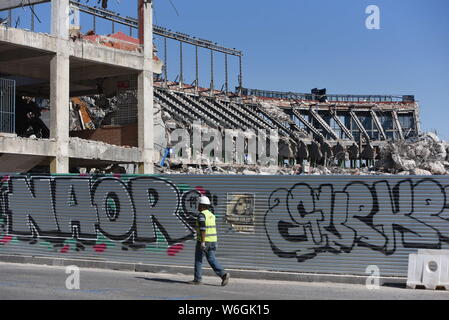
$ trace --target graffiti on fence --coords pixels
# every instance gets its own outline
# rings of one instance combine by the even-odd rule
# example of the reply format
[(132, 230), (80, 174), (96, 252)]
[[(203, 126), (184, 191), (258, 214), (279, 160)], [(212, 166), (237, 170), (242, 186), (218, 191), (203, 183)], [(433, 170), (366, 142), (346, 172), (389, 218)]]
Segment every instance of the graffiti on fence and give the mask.
[(217, 201), (215, 197), (202, 187), (178, 186), (165, 179), (157, 177), (136, 177), (127, 179), (112, 177), (44, 177), (4, 176), (0, 184), (0, 224), (3, 229), (3, 236), (0, 240), (1, 244), (27, 241), (32, 244), (39, 244), (63, 253), (71, 250), (82, 251), (91, 246), (95, 252), (103, 252), (108, 248), (114, 247), (118, 244), (122, 246), (122, 250), (130, 250), (147, 249), (153, 251), (165, 251), (170, 256), (174, 256), (184, 248), (184, 243), (194, 238), (194, 219), (192, 215), (196, 200), (202, 193)]
[[(393, 255), (400, 248), (429, 248), (438, 249), (449, 242), (449, 208), (449, 187), (432, 178), (418, 179), (405, 179), (393, 183), (389, 180), (351, 181), (340, 188), (333, 184), (314, 184), (298, 183), (285, 188), (279, 188), (268, 194), (255, 192), (251, 188), (228, 194), (221, 188), (211, 185), (207, 188), (174, 183), (165, 178), (152, 176), (125, 177), (53, 176), (4, 176), (0, 181), (0, 246), (27, 243), (33, 244), (63, 253), (90, 250), (100, 254), (113, 248), (124, 250), (144, 250), (174, 256), (184, 250), (186, 242), (194, 239), (195, 221), (199, 195), (206, 195), (213, 201), (213, 206), (218, 207), (218, 197), (226, 201), (226, 207), (222, 206), (223, 221), (248, 228), (245, 233), (255, 233), (257, 216), (255, 197), (267, 198), (267, 209), (262, 209), (267, 242), (271, 247), (266, 248), (281, 258), (293, 258), (300, 262), (315, 258), (319, 253), (347, 254), (359, 250), (369, 249), (386, 256)], [(213, 187), (213, 193), (207, 190)]]
[(426, 178), (415, 182), (410, 179), (403, 180), (391, 186), (388, 181), (382, 180), (369, 184), (360, 181), (350, 182), (341, 190), (335, 190), (333, 184), (325, 184), (313, 186), (305, 183), (298, 183), (289, 188), (280, 188), (273, 191), (268, 200), (268, 210), (264, 218), (265, 228), (273, 253), (282, 258), (294, 258), (301, 262), (311, 259), (324, 252), (330, 252), (335, 254), (348, 253), (360, 246), (388, 255), (394, 254), (400, 244), (405, 248), (428, 248), (439, 249), (443, 243), (449, 243), (449, 235), (437, 227), (444, 221), (449, 222), (449, 206), (446, 200), (449, 188), (430, 178)]

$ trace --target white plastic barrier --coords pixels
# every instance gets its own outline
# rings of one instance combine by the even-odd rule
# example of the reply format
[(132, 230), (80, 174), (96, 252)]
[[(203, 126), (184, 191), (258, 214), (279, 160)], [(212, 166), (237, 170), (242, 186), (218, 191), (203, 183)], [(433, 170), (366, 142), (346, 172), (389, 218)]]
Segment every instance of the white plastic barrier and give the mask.
[(407, 287), (415, 289), (422, 287), (433, 290), (443, 288), (449, 291), (449, 250), (435, 250), (419, 249), (418, 253), (409, 255), (408, 275), (407, 282)]

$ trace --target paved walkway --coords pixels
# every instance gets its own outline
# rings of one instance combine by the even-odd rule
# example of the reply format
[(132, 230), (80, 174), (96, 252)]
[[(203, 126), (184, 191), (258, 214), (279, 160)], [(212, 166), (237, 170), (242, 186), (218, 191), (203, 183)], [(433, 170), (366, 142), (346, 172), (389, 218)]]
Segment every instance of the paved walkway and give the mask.
[(200, 286), (194, 286), (186, 283), (193, 277), (179, 274), (175, 275), (159, 273), (145, 273), (107, 270), (101, 269), (80, 269), (79, 276), (79, 289), (71, 290), (66, 289), (66, 282), (70, 284), (76, 284), (73, 278), (74, 272), (66, 273), (66, 267), (8, 263), (0, 263), (0, 300), (11, 299), (137, 299), (177, 300), (274, 300), (329, 299), (378, 299), (397, 300), (420, 299), (449, 299), (449, 292), (444, 291), (412, 290), (397, 286), (383, 286), (376, 290), (370, 290), (362, 285), (326, 283), (310, 283), (264, 280), (253, 280), (232, 278), (228, 286), (220, 287), (221, 280), (217, 277), (204, 277), (204, 284)]

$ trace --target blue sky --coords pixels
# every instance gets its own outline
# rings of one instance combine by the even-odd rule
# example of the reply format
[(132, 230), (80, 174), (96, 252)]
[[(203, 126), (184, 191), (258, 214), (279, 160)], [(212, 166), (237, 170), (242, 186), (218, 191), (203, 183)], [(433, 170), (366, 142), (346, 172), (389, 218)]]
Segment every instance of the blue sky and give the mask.
[[(445, 98), (449, 91), (449, 0), (291, 0), (273, 1), (263, 0), (229, 1), (207, 0), (172, 0), (177, 10), (178, 15), (168, 0), (155, 0), (155, 24), (198, 37), (211, 40), (225, 46), (244, 51), (244, 87), (283, 91), (306, 92), (315, 87), (326, 88), (329, 93), (376, 94), (414, 94), (421, 107), (421, 123), (423, 131), (436, 130), (441, 137), (449, 141), (449, 100)], [(111, 10), (120, 12), (122, 16), (137, 16), (136, 0), (109, 0)], [(179, 72), (178, 62), (179, 46), (173, 41), (168, 42), (168, 64), (169, 78), (173, 81)], [(368, 15), (364, 10), (370, 5), (377, 5), (380, 9), (380, 30), (369, 30), (364, 26)], [(200, 77), (202, 86), (208, 86), (210, 79), (210, 55), (206, 50), (200, 50)], [(184, 64), (185, 82), (192, 82), (194, 78), (194, 48), (184, 47)], [(42, 23), (36, 23), (36, 31), (49, 32), (49, 4), (36, 8)], [(223, 55), (215, 54), (216, 71), (214, 75), (216, 87), (220, 88), (224, 82), (223, 69)], [(229, 59), (230, 79), (233, 88), (237, 83), (238, 59)], [(29, 28), (29, 12), (17, 8), (14, 13), (15, 21), (20, 14), (21, 27)], [(111, 33), (111, 24), (97, 22), (98, 33)], [(84, 32), (92, 27), (91, 17), (81, 16)], [(163, 52), (160, 39), (155, 38), (162, 58)], [(129, 28), (115, 28), (129, 34)], [(90, 0), (89, 4), (95, 5), (97, 0)]]

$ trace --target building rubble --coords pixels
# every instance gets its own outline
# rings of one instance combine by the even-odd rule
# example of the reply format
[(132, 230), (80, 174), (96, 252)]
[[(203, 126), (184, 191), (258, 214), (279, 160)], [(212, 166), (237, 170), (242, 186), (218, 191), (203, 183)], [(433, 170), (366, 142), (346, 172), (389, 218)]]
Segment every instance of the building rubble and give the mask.
[[(250, 164), (245, 161), (237, 163), (235, 154), (232, 163), (226, 163), (199, 155), (194, 155), (187, 145), (186, 152), (191, 161), (167, 155), (166, 159), (156, 164), (155, 168), (157, 173), (172, 174), (223, 174), (256, 175), (385, 175), (393, 174), (402, 175), (442, 175), (449, 174), (449, 142), (441, 141), (435, 133), (426, 133), (405, 139), (398, 139), (387, 141), (381, 146), (374, 148), (369, 144), (361, 145), (355, 143), (342, 145), (339, 141), (332, 143), (319, 137), (313, 140), (308, 137), (304, 137), (299, 134), (294, 139), (284, 135), (279, 135), (278, 150), (280, 158), (296, 158), (296, 161), (277, 166), (273, 165)], [(98, 129), (114, 125), (120, 106), (120, 102), (129, 96), (120, 93), (115, 95), (108, 95), (102, 94), (72, 98), (70, 102), (70, 131), (73, 133), (81, 131), (94, 131)], [(216, 129), (220, 134), (224, 134), (225, 128), (220, 126), (212, 127), (206, 123), (194, 124), (187, 118), (164, 107), (156, 101), (154, 106), (155, 112), (154, 122), (155, 126), (155, 151), (161, 155), (158, 161), (163, 158), (166, 150), (175, 144), (173, 133), (175, 129), (200, 130), (203, 134)], [(278, 122), (287, 126), (292, 126), (292, 120), (283, 110), (270, 103), (262, 102), (258, 106)], [(245, 131), (232, 129), (237, 135)], [(238, 155), (244, 159), (246, 155)]]
[(246, 165), (230, 165), (218, 163), (199, 165), (173, 163), (165, 167), (157, 167), (158, 172), (169, 174), (225, 174), (248, 175), (298, 175), (302, 174), (311, 175), (422, 175), (449, 175), (449, 142), (441, 141), (435, 133), (425, 133), (415, 138), (401, 141), (397, 141), (391, 142), (382, 147), (376, 164), (372, 166), (363, 166), (360, 168), (345, 168), (329, 162), (327, 166), (321, 165), (312, 166), (307, 160), (303, 165), (286, 166), (284, 167), (274, 166)]
[[(182, 138), (173, 132), (178, 129), (187, 129), (192, 143), (194, 130), (198, 130), (204, 134), (209, 134), (214, 130), (223, 136), (226, 127), (218, 123), (211, 125), (204, 120), (196, 124), (176, 109), (167, 108), (167, 102), (159, 99), (154, 103), (155, 150), (159, 155), (155, 167), (156, 172), (167, 174), (228, 174), (251, 175), (384, 175), (392, 174), (407, 175), (440, 175), (449, 174), (449, 143), (442, 141), (434, 133), (427, 133), (404, 139), (391, 139), (375, 146), (370, 143), (344, 140), (332, 141), (319, 136), (306, 135), (282, 108), (266, 101), (256, 104), (268, 121), (277, 122), (277, 126), (292, 130), (293, 136), (279, 134), (278, 143), (279, 165), (249, 164), (245, 154), (232, 155), (232, 160), (226, 162), (196, 154), (192, 150), (190, 145), (183, 146), (182, 157), (166, 152)], [(74, 98), (71, 99), (71, 131), (95, 130), (112, 125), (128, 125), (132, 108), (127, 111), (121, 111), (123, 107), (128, 108), (133, 102), (132, 91), (124, 91), (113, 94)], [(230, 130), (236, 134), (244, 134), (246, 131), (235, 127)], [(167, 97), (180, 99), (175, 94), (167, 92)], [(245, 139), (245, 148), (249, 147)], [(192, 103), (188, 108), (196, 106)], [(242, 158), (239, 163), (237, 157)], [(133, 147), (138, 145), (128, 144)], [(190, 99), (190, 103), (196, 102)]]
[(377, 164), (376, 169), (381, 172), (385, 172), (397, 174), (426, 175), (440, 175), (449, 174), (449, 143), (439, 139), (437, 135), (433, 133), (426, 133), (415, 138), (411, 138), (407, 140), (390, 143), (381, 149), (380, 160)]

